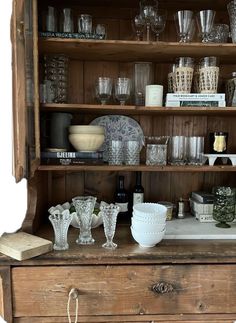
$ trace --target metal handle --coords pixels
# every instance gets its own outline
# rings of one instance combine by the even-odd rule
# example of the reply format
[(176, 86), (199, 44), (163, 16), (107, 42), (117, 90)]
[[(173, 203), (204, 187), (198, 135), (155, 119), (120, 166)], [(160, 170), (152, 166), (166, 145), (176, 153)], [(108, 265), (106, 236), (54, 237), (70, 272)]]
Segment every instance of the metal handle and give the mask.
[(155, 284), (151, 288), (153, 292), (158, 294), (162, 294), (169, 293), (174, 291), (174, 288), (172, 284), (164, 282), (159, 282)]

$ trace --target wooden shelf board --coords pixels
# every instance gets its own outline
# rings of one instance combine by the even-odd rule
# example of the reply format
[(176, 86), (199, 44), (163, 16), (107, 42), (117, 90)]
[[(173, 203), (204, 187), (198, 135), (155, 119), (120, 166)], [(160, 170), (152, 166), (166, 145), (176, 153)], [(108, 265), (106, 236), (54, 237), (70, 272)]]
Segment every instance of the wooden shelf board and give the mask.
[(103, 105), (81, 104), (65, 104), (63, 103), (59, 104), (54, 103), (50, 104), (41, 104), (41, 111), (47, 111), (51, 112), (55, 111), (68, 112), (75, 112), (77, 111), (81, 113), (92, 114), (111, 114), (136, 115), (134, 114), (141, 115), (157, 114), (180, 115), (227, 115), (231, 116), (236, 114), (236, 107), (173, 107), (149, 107), (128, 105), (124, 106), (116, 105), (109, 105), (101, 106)]
[(37, 170), (44, 171), (77, 171), (75, 172), (84, 171), (95, 171), (99, 172), (122, 171), (131, 171), (154, 172), (181, 172), (185, 173), (190, 172), (196, 173), (197, 172), (236, 172), (236, 166), (227, 165), (207, 166), (209, 165), (197, 166), (188, 166), (190, 165), (182, 166), (174, 166), (170, 165), (164, 166), (148, 166), (144, 165), (132, 166), (124, 166), (126, 165), (118, 166), (112, 166), (106, 164), (102, 165), (70, 165), (66, 166), (60, 165), (40, 165)]
[(114, 40), (88, 40), (74, 39), (52, 38), (39, 38), (39, 50), (41, 54), (57, 53), (61, 53), (63, 47), (63, 53), (71, 58), (89, 61), (144, 61), (148, 60), (155, 62), (155, 61), (168, 62), (179, 56), (203, 57), (204, 56), (215, 56), (219, 57), (221, 62), (228, 63), (235, 63), (236, 45), (231, 43), (223, 44), (184, 43), (172, 42), (158, 42), (136, 41)]

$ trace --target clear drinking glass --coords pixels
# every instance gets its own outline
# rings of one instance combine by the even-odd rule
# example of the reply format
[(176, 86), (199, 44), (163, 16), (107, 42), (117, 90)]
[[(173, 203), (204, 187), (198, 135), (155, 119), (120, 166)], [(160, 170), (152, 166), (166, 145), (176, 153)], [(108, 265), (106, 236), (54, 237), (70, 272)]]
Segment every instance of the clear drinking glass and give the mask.
[(215, 15), (215, 11), (211, 10), (203, 10), (199, 12), (198, 11), (196, 18), (197, 16), (197, 20), (198, 28), (202, 38), (202, 42), (205, 43), (209, 42), (208, 38), (213, 26), (214, 22)]
[(70, 8), (65, 8), (63, 9), (62, 22), (61, 21), (62, 28), (62, 32), (67, 33), (73, 33), (74, 31), (74, 24), (73, 20), (72, 11)]
[(109, 150), (108, 161), (109, 165), (122, 165), (123, 161), (123, 142), (120, 140), (110, 140), (109, 145)]
[(187, 163), (190, 165), (202, 165), (203, 163), (204, 145), (204, 137), (198, 136), (190, 136), (192, 137), (187, 137)]
[(143, 36), (143, 32), (145, 27), (145, 21), (144, 17), (140, 14), (139, 14), (135, 16), (133, 22), (133, 28), (136, 34), (136, 38), (139, 42), (141, 40)]
[(146, 165), (166, 165), (167, 163), (167, 145), (165, 144), (147, 144), (146, 153)]
[(85, 34), (91, 34), (92, 32), (92, 16), (87, 14), (81, 14), (78, 19), (78, 31)]
[(113, 242), (113, 238), (115, 233), (116, 226), (117, 216), (121, 208), (117, 205), (112, 204), (106, 205), (102, 205), (102, 203), (101, 203), (99, 215), (101, 215), (103, 219), (104, 232), (106, 237), (107, 242), (103, 244), (102, 247), (108, 249), (114, 249), (118, 246)]
[(119, 77), (116, 81), (115, 86), (115, 98), (119, 101), (121, 105), (125, 105), (126, 101), (130, 98), (131, 86), (131, 80), (128, 78), (123, 78)]
[(208, 37), (208, 41), (214, 43), (227, 43), (229, 36), (229, 26), (226, 24), (214, 24)]
[(174, 136), (170, 138), (170, 142), (169, 149), (170, 149), (169, 154), (170, 164), (175, 165), (185, 165), (186, 163), (186, 150), (187, 152), (186, 137), (184, 136)]
[(80, 231), (79, 238), (75, 241), (79, 244), (85, 245), (88, 244), (93, 244), (95, 241), (92, 236), (91, 231), (91, 226), (93, 213), (96, 201), (97, 198), (92, 196), (77, 196), (72, 199), (72, 203), (75, 208), (77, 215), (77, 219), (79, 223), (80, 227)]
[(106, 26), (103, 24), (97, 24), (95, 30), (96, 35), (100, 36), (99, 37), (99, 38), (104, 39), (108, 38), (107, 37)]
[(193, 16), (193, 12), (189, 10), (180, 10), (182, 11), (178, 11), (174, 14), (174, 18), (178, 36), (179, 36), (180, 40), (179, 42), (184, 42), (184, 43), (188, 41), (188, 35), (191, 27)]
[(234, 0), (229, 3), (228, 2), (227, 8), (229, 16), (230, 24), (230, 30), (233, 44), (234, 43), (236, 43), (236, 1)]
[(48, 6), (47, 14), (46, 19), (46, 31), (49, 32), (56, 32), (57, 30), (57, 22), (56, 11), (54, 7), (50, 6)]
[(124, 159), (125, 165), (139, 165), (140, 163), (140, 141), (136, 140), (128, 140), (124, 142)]
[(193, 58), (189, 57), (180, 57), (176, 59), (176, 61), (174, 75), (174, 81), (173, 88), (175, 93), (190, 93), (191, 91), (193, 75), (194, 67), (194, 62)]
[(145, 93), (146, 85), (147, 85), (153, 84), (153, 64), (150, 62), (136, 62), (134, 65), (134, 89), (135, 101), (135, 105), (138, 105), (143, 106), (145, 103)]
[(195, 21), (193, 18), (190, 24), (190, 28), (187, 34), (187, 39), (186, 37), (187, 42), (189, 42), (193, 41), (193, 39), (195, 35), (196, 27)]
[(53, 227), (55, 237), (55, 241), (53, 247), (54, 250), (66, 250), (70, 247), (67, 241), (67, 237), (68, 229), (73, 217), (72, 214), (70, 214), (69, 210), (63, 210), (60, 214), (59, 210), (54, 212), (54, 214), (49, 214), (49, 219)]
[(108, 77), (99, 77), (96, 82), (96, 96), (101, 103), (103, 105), (107, 104), (111, 97), (112, 93), (112, 79)]
[(204, 57), (200, 60), (199, 75), (199, 89), (200, 93), (217, 93), (218, 88), (219, 74), (218, 58), (213, 56), (209, 57)]
[(164, 31), (166, 23), (167, 15), (167, 11), (165, 10), (161, 10), (159, 9), (156, 13), (155, 11), (155, 15), (151, 20), (151, 28), (155, 35), (156, 39), (156, 41), (159, 41), (159, 35)]

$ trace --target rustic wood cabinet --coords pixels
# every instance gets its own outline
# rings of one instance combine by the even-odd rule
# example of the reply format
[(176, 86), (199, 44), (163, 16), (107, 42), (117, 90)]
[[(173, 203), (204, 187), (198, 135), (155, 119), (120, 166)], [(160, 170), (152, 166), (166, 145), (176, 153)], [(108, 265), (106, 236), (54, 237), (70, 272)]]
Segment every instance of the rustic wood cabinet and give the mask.
[[(155, 67), (155, 83), (164, 85), (167, 90), (167, 73), (169, 64), (178, 56), (191, 56), (197, 58), (216, 54), (221, 60), (221, 90), (228, 75), (235, 67), (236, 44), (204, 44), (197, 42), (186, 44), (178, 44), (172, 14), (178, 9), (192, 9), (196, 11), (206, 8), (216, 9), (218, 21), (228, 23), (226, 0), (159, 1), (159, 6), (168, 9), (168, 21), (160, 42), (139, 42), (134, 40), (131, 22), (138, 7), (138, 0), (119, 1), (111, 0), (50, 0), (46, 1), (28, 0), (13, 0), (12, 30), (13, 64), (15, 177), (18, 182), (25, 176), (28, 180), (28, 208), (22, 229), (53, 240), (53, 233), (47, 221), (49, 207), (70, 200), (74, 196), (82, 194), (96, 195), (101, 200), (112, 201), (117, 173), (125, 174), (127, 189), (133, 187), (135, 171), (142, 171), (146, 198), (150, 201), (165, 200), (177, 201), (179, 197), (188, 198), (191, 191), (210, 188), (219, 184), (236, 185), (236, 166), (147, 166), (143, 163), (139, 166), (111, 166), (105, 165), (57, 166), (40, 164), (40, 116), (54, 112), (71, 112), (74, 123), (87, 124), (97, 116), (109, 114), (119, 114), (131, 116), (139, 122), (145, 135), (200, 135), (206, 138), (206, 151), (209, 147), (208, 133), (221, 129), (229, 133), (228, 148), (231, 153), (236, 152), (236, 133), (235, 128), (236, 108), (184, 108), (120, 106), (113, 104), (102, 107), (96, 103), (94, 89), (95, 80), (99, 76), (132, 76), (135, 61), (152, 61)], [(77, 229), (69, 229), (70, 250), (65, 252), (53, 252), (21, 263), (0, 255), (0, 314), (9, 322), (25, 323), (29, 322), (42, 323), (67, 322), (66, 311), (68, 295), (72, 287), (79, 290), (79, 322), (234, 322), (236, 318), (236, 247), (234, 242), (225, 240), (217, 241), (163, 241), (153, 249), (141, 249), (133, 242), (128, 225), (118, 225), (116, 237), (119, 246), (117, 250), (110, 252), (100, 247), (104, 239), (102, 228), (94, 230), (95, 246), (82, 247), (75, 244)], [(38, 38), (38, 31), (45, 18), (44, 11), (49, 4), (60, 10), (65, 6), (73, 8), (75, 19), (80, 12), (92, 14), (95, 23), (105, 23), (108, 31), (107, 39), (98, 41), (93, 40)], [(67, 104), (39, 104), (39, 93), (43, 55), (49, 53), (65, 53), (69, 58), (69, 98)]]

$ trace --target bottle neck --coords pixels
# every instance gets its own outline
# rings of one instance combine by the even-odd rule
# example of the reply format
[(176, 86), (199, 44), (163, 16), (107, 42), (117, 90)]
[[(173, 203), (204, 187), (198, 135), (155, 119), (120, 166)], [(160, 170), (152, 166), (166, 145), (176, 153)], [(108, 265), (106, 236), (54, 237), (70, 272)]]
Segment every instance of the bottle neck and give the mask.
[(136, 185), (141, 186), (141, 172), (136, 172)]
[(123, 190), (124, 190), (124, 177), (123, 176), (119, 176), (118, 183), (118, 189)]

